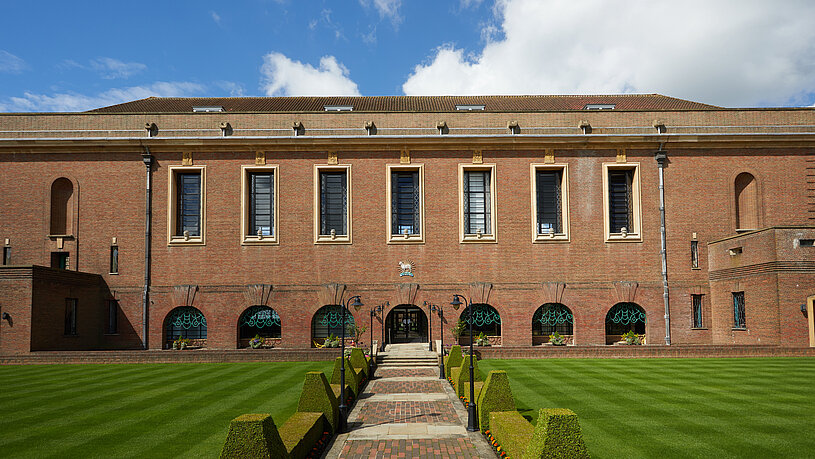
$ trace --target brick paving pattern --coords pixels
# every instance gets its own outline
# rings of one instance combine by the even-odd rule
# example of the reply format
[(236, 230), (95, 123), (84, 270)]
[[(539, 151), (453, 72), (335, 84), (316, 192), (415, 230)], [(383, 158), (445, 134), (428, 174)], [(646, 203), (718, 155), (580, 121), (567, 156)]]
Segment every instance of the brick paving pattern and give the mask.
[(413, 423), (456, 424), (460, 422), (451, 403), (446, 400), (444, 401), (368, 401), (361, 409), (357, 422), (364, 424)]
[(350, 440), (345, 443), (341, 457), (350, 459), (411, 458), (480, 458), (474, 446), (468, 438), (450, 438), (446, 439), (385, 440)]
[(378, 380), (373, 383), (372, 392), (383, 394), (408, 393), (443, 393), (444, 391), (438, 380), (429, 381), (415, 380), (398, 381), (386, 380)]
[(400, 377), (434, 376), (438, 376), (438, 370), (433, 368), (379, 368), (374, 375), (379, 378)]

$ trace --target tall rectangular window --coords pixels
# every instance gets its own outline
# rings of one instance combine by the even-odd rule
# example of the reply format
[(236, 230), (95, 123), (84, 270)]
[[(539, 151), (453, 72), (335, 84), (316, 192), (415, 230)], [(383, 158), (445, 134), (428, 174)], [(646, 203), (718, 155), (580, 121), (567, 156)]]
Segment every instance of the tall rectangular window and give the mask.
[(110, 246), (110, 259), (109, 274), (118, 274), (119, 266), (119, 250), (118, 246)]
[(421, 199), (419, 183), (419, 173), (416, 169), (415, 171), (395, 171), (391, 172), (391, 231), (393, 235), (414, 235), (420, 233), (421, 215)]
[(106, 334), (118, 334), (118, 316), (119, 306), (118, 301), (114, 299), (109, 299), (111, 300), (107, 300), (107, 319)]
[(464, 171), (463, 191), (464, 195), (464, 225), (466, 234), (492, 234), (491, 221), (491, 208), (490, 171)]
[(3, 254), (2, 259), (3, 265), (10, 265), (11, 263), (11, 248), (12, 247), (6, 246), (4, 247), (3, 248)]
[(78, 300), (75, 298), (65, 298), (65, 320), (64, 335), (77, 335), (77, 306)]
[(51, 252), (51, 267), (61, 269), (69, 269), (69, 253), (65, 252)]
[(315, 243), (339, 243), (344, 244), (351, 243), (351, 192), (350, 165), (316, 165), (315, 171)]
[(692, 306), (692, 328), (703, 328), (702, 296), (703, 295), (697, 294), (691, 294)]
[(633, 170), (614, 170), (609, 172), (608, 180), (610, 233), (622, 233), (624, 227), (627, 232), (633, 232), (633, 207), (632, 203), (633, 195)]
[(745, 311), (745, 301), (744, 292), (732, 292), (733, 303), (734, 319), (734, 323), (733, 327), (742, 329), (746, 328)]
[(607, 242), (642, 242), (641, 227), (641, 219), (639, 163), (606, 163), (602, 166), (604, 170), (603, 179), (604, 190), (603, 194), (605, 237)]
[(274, 236), (274, 189), (274, 173), (264, 173), (252, 172), (249, 177), (249, 227), (250, 235), (267, 236)]
[(557, 234), (563, 232), (562, 223), (562, 216), (561, 171), (536, 171), (536, 186), (537, 228), (538, 234), (545, 234), (552, 233)]
[(691, 267), (695, 269), (700, 267), (699, 266), (698, 243), (698, 241), (694, 240), (693, 240), (691, 242)]
[(205, 166), (169, 166), (168, 221), (168, 244), (173, 245), (201, 245), (205, 243), (206, 221), (206, 191)]
[(176, 222), (176, 236), (191, 236), (196, 237), (201, 235), (201, 177), (200, 173), (185, 172), (177, 174), (177, 184), (176, 195), (178, 212)]

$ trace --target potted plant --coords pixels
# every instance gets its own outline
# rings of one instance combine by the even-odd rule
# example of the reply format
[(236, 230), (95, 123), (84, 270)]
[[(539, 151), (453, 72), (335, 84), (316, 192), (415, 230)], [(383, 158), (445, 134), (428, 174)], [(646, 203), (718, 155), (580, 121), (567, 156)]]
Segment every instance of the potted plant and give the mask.
[(256, 334), (256, 336), (249, 341), (249, 344), (252, 349), (257, 349), (261, 348), (263, 344), (263, 339), (258, 335), (260, 334)]
[(485, 332), (480, 332), (478, 336), (477, 336), (475, 340), (475, 344), (478, 346), (489, 346), (490, 344), (488, 337), (483, 333)]
[(174, 341), (172, 345), (172, 349), (177, 350), (185, 350), (188, 346), (189, 348), (190, 340), (186, 339), (179, 335), (177, 339)]
[(554, 346), (565, 346), (566, 344), (566, 338), (560, 334), (556, 331), (555, 332), (549, 335), (549, 343), (553, 345)]
[(621, 340), (627, 345), (642, 345), (642, 336), (637, 334), (633, 331), (629, 331), (621, 336)]
[(339, 342), (339, 338), (335, 336), (331, 333), (326, 339), (325, 337), (324, 346), (324, 347), (329, 348), (335, 348), (339, 347), (340, 343)]

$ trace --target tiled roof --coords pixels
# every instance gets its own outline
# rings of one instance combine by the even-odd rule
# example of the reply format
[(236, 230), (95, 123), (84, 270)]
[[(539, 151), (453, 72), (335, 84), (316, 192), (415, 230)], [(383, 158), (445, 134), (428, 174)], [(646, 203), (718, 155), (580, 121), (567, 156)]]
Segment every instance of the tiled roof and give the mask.
[(616, 110), (707, 110), (720, 108), (715, 106), (654, 94), (626, 94), (622, 95), (539, 95), (517, 96), (386, 96), (354, 97), (236, 97), (214, 98), (166, 98), (152, 97), (96, 109), (89, 111), (95, 113), (193, 113), (193, 107), (206, 106), (222, 107), (227, 112), (323, 112), (325, 106), (353, 106), (354, 112), (456, 112), (456, 105), (485, 105), (485, 112), (517, 112), (583, 110), (587, 104), (614, 104)]

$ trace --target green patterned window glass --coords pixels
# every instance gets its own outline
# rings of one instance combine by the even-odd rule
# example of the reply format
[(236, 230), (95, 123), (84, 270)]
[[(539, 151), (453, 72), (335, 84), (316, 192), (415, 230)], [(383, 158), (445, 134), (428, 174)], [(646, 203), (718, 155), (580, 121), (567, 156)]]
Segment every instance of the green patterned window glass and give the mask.
[(606, 335), (621, 335), (629, 331), (633, 331), (638, 334), (645, 334), (646, 314), (644, 309), (635, 303), (625, 302), (615, 304), (608, 312), (606, 318)]
[(555, 332), (565, 335), (573, 335), (573, 315), (569, 308), (560, 303), (548, 303), (539, 307), (533, 316), (532, 324), (533, 336), (548, 336)]
[[(501, 320), (500, 315), (495, 308), (488, 304), (483, 304), (477, 303), (471, 305), (470, 308), (465, 308), (460, 315), (460, 319), (468, 324), (470, 323), (469, 316), (470, 309), (472, 309), (472, 316), (473, 334), (476, 336), (482, 332), (486, 335), (491, 336), (501, 336)], [(469, 324), (462, 334), (464, 337), (469, 335)]]
[(180, 336), (189, 339), (207, 339), (207, 324), (205, 316), (196, 308), (189, 306), (184, 306), (173, 309), (167, 317), (165, 322), (166, 340), (171, 342)]
[(272, 308), (265, 306), (252, 306), (244, 311), (239, 320), (240, 339), (249, 339), (253, 338), (257, 335), (264, 338), (281, 338), (281, 322), (278, 313)]
[[(312, 318), (312, 339), (322, 339), (328, 337), (329, 335), (340, 336), (342, 331), (341, 327), (342, 319), (342, 306), (338, 305), (326, 305), (319, 309)], [(346, 325), (345, 337), (353, 336), (352, 332), (355, 322), (353, 316), (350, 311), (346, 311), (345, 319)]]

